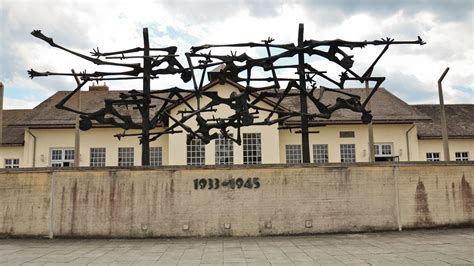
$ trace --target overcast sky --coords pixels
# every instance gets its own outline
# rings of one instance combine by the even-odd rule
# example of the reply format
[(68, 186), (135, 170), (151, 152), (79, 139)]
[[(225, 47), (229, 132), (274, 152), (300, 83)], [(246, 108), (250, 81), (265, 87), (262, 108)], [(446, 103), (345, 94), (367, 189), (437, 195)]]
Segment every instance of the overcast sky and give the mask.
[[(374, 74), (387, 77), (382, 86), (409, 103), (437, 103), (437, 80), (447, 66), (451, 68), (443, 83), (446, 103), (474, 103), (474, 1), (470, 0), (387, 0), (371, 1), (367, 0), (351, 1), (332, 0), (324, 1), (273, 1), (269, 0), (225, 1), (182, 1), (178, 0), (160, 1), (115, 1), (79, 0), (75, 1), (57, 0), (0, 0), (0, 79), (6, 86), (4, 105), (5, 109), (20, 108), (32, 108), (58, 90), (71, 90), (76, 87), (73, 78), (52, 77), (29, 79), (27, 70), (68, 72), (73, 68), (77, 71), (93, 72), (97, 67), (86, 63), (33, 37), (30, 33), (33, 29), (41, 29), (43, 33), (68, 48), (88, 54), (94, 48), (99, 47), (101, 51), (112, 51), (142, 46), (142, 27), (149, 27), (152, 46), (178, 46), (181, 60), (192, 45), (256, 41), (273, 37), (276, 43), (297, 43), (298, 23), (305, 23), (305, 39), (326, 40), (339, 38), (353, 41), (374, 40), (389, 36), (398, 40), (415, 40), (420, 35), (427, 44), (423, 46), (411, 45), (391, 47), (379, 63)], [(363, 69), (367, 67), (381, 48), (348, 51), (355, 55), (356, 68)], [(152, 90), (174, 86), (183, 87), (179, 78), (161, 78), (152, 82)], [(141, 82), (109, 82), (110, 89), (141, 89)], [(331, 70), (332, 66), (326, 62), (315, 62), (319, 70)]]

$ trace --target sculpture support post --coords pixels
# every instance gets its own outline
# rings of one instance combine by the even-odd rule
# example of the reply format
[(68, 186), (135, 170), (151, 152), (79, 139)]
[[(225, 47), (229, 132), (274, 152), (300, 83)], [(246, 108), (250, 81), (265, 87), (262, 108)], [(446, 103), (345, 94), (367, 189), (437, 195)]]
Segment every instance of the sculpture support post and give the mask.
[[(302, 163), (310, 163), (309, 140), (308, 123), (308, 119), (307, 112), (308, 114), (307, 105), (307, 98), (305, 93), (300, 93), (301, 121), (301, 126), (302, 148)], [(298, 62), (299, 84), (301, 89), (306, 91), (305, 76), (303, 42), (304, 24), (300, 23), (299, 25), (298, 38)]]
[(149, 46), (148, 29), (144, 27), (143, 31), (144, 45), (143, 72), (143, 104), (141, 108), (142, 116), (142, 136), (141, 140), (142, 144), (142, 151), (141, 166), (150, 166), (150, 156), (149, 149), (150, 151), (149, 143), (150, 117), (149, 113), (150, 103), (150, 81), (151, 63), (151, 59), (149, 56), (150, 48)]

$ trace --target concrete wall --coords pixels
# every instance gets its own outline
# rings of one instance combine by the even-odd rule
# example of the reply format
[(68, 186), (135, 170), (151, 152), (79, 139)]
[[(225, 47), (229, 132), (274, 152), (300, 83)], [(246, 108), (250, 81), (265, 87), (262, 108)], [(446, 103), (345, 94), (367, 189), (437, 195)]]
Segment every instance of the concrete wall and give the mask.
[[(130, 169), (107, 168), (98, 170), (87, 168), (49, 171), (21, 169), (0, 170), (0, 234), (14, 236), (91, 236), (114, 237), (203, 236), (231, 235), (245, 236), (315, 233), (380, 230), (395, 230), (401, 227), (412, 228), (448, 225), (474, 225), (474, 202), (472, 191), (474, 180), (474, 163), (464, 163), (408, 164), (360, 164), (345, 166), (334, 164), (318, 167), (311, 165), (283, 165), (215, 167), (166, 167), (159, 169), (136, 168)], [(251, 181), (239, 188), (224, 183), (239, 178)], [(214, 186), (201, 189), (198, 181), (203, 178), (212, 180)], [(216, 188), (216, 178), (221, 184)]]

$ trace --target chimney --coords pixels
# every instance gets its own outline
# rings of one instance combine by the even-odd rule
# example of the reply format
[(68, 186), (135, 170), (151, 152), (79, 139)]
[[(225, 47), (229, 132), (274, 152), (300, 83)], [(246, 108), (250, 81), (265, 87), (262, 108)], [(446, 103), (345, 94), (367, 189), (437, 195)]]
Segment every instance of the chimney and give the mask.
[(109, 91), (109, 87), (104, 83), (103, 85), (97, 85), (99, 84), (95, 85), (89, 86), (89, 91)]
[(231, 72), (228, 69), (225, 73), (224, 70), (226, 66), (225, 64), (222, 64), (207, 72), (208, 78), (210, 82), (212, 82), (216, 80), (219, 80), (222, 85), (225, 81), (225, 78), (230, 79), (228, 80), (236, 81), (236, 78), (232, 76)]
[(2, 145), (3, 141), (3, 102), (4, 90), (4, 86), (2, 82), (0, 82), (0, 146)]

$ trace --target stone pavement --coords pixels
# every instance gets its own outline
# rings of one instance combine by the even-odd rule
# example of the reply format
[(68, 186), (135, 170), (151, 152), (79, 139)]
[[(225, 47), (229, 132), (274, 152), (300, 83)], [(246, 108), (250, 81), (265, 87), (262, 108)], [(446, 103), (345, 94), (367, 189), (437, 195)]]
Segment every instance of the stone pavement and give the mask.
[(346, 264), (373, 265), (474, 265), (474, 228), (459, 229), (426, 230), (355, 234), (341, 234), (298, 236), (231, 238), (144, 239), (0, 239), (0, 265), (56, 265), (60, 264), (77, 265), (209, 265), (342, 265)]

